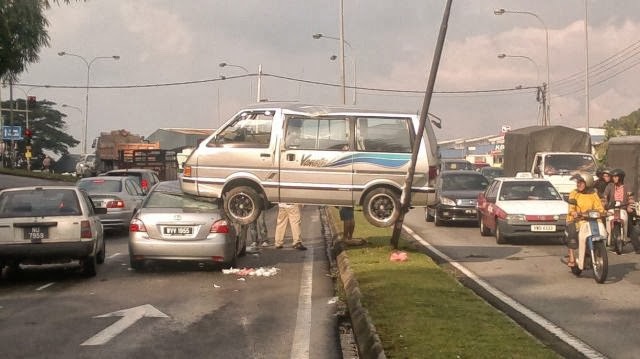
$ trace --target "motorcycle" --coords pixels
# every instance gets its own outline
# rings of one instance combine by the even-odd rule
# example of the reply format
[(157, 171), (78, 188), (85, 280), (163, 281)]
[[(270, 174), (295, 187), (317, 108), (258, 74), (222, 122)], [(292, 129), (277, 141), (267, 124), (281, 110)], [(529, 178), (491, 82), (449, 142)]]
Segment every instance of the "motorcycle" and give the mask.
[[(624, 246), (630, 242), (629, 238), (625, 230), (625, 221), (621, 215), (621, 211), (625, 211), (628, 206), (627, 204), (616, 201), (614, 205), (607, 211), (607, 219), (610, 225), (611, 235), (608, 241), (608, 245), (612, 247), (617, 255), (621, 255), (623, 252)], [(629, 219), (627, 215), (627, 222)]]
[[(579, 212), (577, 217), (580, 221), (580, 226), (578, 230), (579, 245), (577, 251), (574, 255), (577, 261), (575, 266), (571, 267), (572, 273), (576, 276), (580, 276), (583, 270), (592, 269), (594, 274), (594, 280), (600, 284), (605, 282), (608, 272), (608, 261), (606, 245), (607, 239), (607, 233), (603, 221), (605, 215), (597, 210), (591, 210), (586, 212)], [(569, 203), (575, 205), (578, 203), (574, 199), (570, 199)]]

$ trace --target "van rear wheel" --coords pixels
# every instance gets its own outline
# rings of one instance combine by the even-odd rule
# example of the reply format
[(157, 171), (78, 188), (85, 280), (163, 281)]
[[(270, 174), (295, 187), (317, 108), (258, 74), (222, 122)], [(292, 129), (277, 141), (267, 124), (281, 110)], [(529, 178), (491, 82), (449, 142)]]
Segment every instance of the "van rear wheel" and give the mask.
[(377, 188), (367, 193), (364, 199), (363, 206), (363, 213), (365, 218), (373, 225), (377, 227), (388, 227), (394, 224), (397, 219), (398, 219), (400, 211), (400, 202), (399, 195), (395, 192), (387, 188)]
[(244, 225), (254, 222), (260, 216), (263, 206), (263, 202), (256, 190), (251, 187), (245, 186), (239, 186), (231, 189), (223, 195), (223, 207), (226, 214), (231, 221)]

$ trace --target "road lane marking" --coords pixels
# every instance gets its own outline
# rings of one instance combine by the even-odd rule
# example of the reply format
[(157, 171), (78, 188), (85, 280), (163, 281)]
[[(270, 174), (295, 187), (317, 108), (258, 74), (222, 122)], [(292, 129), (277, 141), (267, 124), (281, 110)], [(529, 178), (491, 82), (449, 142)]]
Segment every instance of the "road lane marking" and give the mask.
[(168, 318), (168, 316), (149, 304), (145, 304), (140, 306), (113, 312), (101, 315), (95, 316), (92, 318), (100, 318), (118, 316), (122, 317), (122, 318), (84, 342), (80, 345), (84, 346), (103, 345), (109, 341), (143, 317)]
[(295, 359), (304, 359), (309, 358), (311, 324), (312, 290), (313, 264), (314, 253), (313, 252), (313, 247), (309, 246), (305, 258), (301, 274), (300, 287), (298, 301), (298, 306), (296, 316), (296, 321), (290, 358)]
[(118, 252), (114, 254), (106, 258), (108, 259), (112, 259), (120, 255), (121, 253)]
[(470, 279), (504, 303), (528, 318), (530, 320), (536, 323), (563, 341), (588, 358), (593, 359), (600, 359), (607, 357), (596, 350), (583, 341), (567, 332), (557, 325), (538, 314), (534, 312), (506, 294), (483, 280), (474, 273), (442, 252), (437, 249), (407, 226), (403, 224), (403, 229), (413, 237), (417, 241), (444, 260), (466, 275)]
[(53, 285), (54, 284), (56, 283), (54, 282), (50, 282), (52, 283), (49, 283), (37, 288), (36, 291), (40, 291), (49, 287)]

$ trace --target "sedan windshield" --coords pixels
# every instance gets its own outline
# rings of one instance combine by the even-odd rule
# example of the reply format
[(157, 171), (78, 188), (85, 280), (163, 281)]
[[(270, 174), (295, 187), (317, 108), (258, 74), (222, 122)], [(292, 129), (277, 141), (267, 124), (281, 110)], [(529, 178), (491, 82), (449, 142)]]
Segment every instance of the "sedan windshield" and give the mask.
[(488, 183), (487, 179), (483, 176), (479, 174), (451, 174), (443, 177), (442, 181), (443, 181), (442, 187), (444, 191), (453, 191), (472, 190), (476, 190), (480, 191), (485, 189), (487, 187)]
[(503, 183), (500, 193), (499, 199), (508, 201), (511, 200), (562, 200), (562, 198), (553, 186), (549, 182), (537, 181), (519, 181), (515, 182), (507, 182)]

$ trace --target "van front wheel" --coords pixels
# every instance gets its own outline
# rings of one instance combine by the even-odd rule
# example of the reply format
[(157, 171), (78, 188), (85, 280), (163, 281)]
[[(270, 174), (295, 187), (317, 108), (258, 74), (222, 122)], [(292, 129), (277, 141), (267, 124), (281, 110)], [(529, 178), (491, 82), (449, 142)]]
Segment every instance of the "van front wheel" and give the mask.
[(376, 188), (368, 193), (364, 198), (363, 207), (363, 213), (365, 218), (373, 225), (377, 227), (388, 227), (394, 224), (399, 216), (400, 210), (400, 200), (397, 193), (387, 188)]
[(239, 224), (245, 225), (254, 222), (259, 216), (263, 207), (262, 198), (258, 195), (257, 191), (250, 187), (246, 186), (238, 186), (228, 191), (223, 197), (223, 204), (224, 210), (230, 220)]

